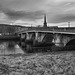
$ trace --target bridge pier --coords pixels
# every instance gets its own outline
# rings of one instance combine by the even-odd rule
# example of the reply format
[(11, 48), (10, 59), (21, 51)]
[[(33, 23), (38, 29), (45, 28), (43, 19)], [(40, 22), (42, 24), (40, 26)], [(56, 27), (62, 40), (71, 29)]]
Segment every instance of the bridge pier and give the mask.
[(38, 39), (39, 33), (37, 32), (35, 32), (35, 40), (33, 41), (38, 41)]
[(26, 40), (29, 40), (30, 38), (30, 36), (28, 32), (26, 34)]
[(25, 39), (26, 35), (27, 34), (23, 33), (21, 35), (21, 39)]
[(33, 34), (34, 33), (28, 32), (26, 32), (26, 36), (25, 43), (27, 44), (31, 44), (32, 46), (33, 42), (33, 37), (34, 39)]
[(36, 32), (35, 33), (35, 37), (34, 35), (35, 39), (33, 41), (33, 45), (40, 43), (44, 42), (43, 41), (44, 36), (45, 38), (46, 33)]
[(35, 40), (38, 42), (42, 42), (44, 37), (45, 37), (46, 33), (36, 32), (35, 33)]
[(61, 34), (54, 34), (54, 38), (52, 42), (56, 45), (54, 46), (63, 47), (62, 38)]
[(25, 39), (26, 35), (27, 34), (23, 33), (18, 35), (19, 36), (21, 40)]
[(17, 35), (20, 37), (19, 45), (22, 47), (26, 46), (25, 45), (25, 41), (24, 41), (26, 37), (26, 34), (24, 33), (20, 34)]

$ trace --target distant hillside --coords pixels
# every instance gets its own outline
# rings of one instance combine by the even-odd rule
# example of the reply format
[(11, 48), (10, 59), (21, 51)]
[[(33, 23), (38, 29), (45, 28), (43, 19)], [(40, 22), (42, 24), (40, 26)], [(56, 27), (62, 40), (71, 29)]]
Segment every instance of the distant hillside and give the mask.
[(19, 29), (17, 28), (22, 28), (22, 26), (16, 25), (12, 25), (4, 24), (0, 24), (0, 33), (3, 34), (13, 34)]

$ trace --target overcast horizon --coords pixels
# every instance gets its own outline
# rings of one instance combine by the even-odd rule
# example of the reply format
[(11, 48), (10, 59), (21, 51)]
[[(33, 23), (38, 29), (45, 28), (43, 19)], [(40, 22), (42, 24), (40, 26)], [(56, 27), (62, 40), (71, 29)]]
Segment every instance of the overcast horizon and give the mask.
[(27, 26), (28, 25), (36, 26), (39, 25), (43, 25), (44, 12), (45, 14), (46, 12), (48, 26), (68, 26), (68, 22), (70, 22), (71, 26), (75, 26), (74, 23), (75, 25), (75, 0), (0, 0), (0, 24), (6, 24), (17, 25), (15, 24)]

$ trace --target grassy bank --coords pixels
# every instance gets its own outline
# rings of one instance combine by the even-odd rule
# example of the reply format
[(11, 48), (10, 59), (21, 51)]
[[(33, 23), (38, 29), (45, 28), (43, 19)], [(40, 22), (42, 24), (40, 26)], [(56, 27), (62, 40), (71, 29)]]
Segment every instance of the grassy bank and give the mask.
[(56, 53), (58, 52), (54, 53), (43, 53), (42, 55), (42, 53), (25, 55), (26, 54), (22, 55), (17, 55), (13, 56), (13, 55), (0, 56), (0, 75), (75, 75), (75, 52), (73, 51), (71, 52), (63, 52), (59, 53), (61, 52)]

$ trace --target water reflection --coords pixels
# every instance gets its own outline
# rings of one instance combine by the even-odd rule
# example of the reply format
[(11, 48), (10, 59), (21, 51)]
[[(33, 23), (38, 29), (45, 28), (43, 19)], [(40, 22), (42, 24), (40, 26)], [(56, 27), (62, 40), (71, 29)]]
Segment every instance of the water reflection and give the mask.
[(19, 41), (21, 40), (17, 41), (0, 41), (0, 55), (13, 54), (19, 54), (17, 53), (24, 54), (30, 52), (31, 53), (35, 52), (39, 52), (50, 51), (51, 50), (51, 46), (50, 45), (45, 47), (44, 46), (40, 47), (42, 46), (38, 46), (38, 49), (35, 45), (35, 47), (31, 44), (26, 44), (25, 41)]
[[(23, 50), (27, 53), (32, 53), (41, 52), (45, 52), (53, 50), (51, 49), (53, 44), (48, 44), (40, 43), (42, 44), (38, 43), (39, 44), (36, 43), (35, 45), (31, 43), (26, 43), (23, 41), (21, 41), (18, 43), (19, 45), (22, 49)], [(36, 46), (36, 44), (37, 44), (37, 45)]]
[(23, 53), (24, 55), (24, 51), (19, 47), (18, 42), (19, 41), (0, 41), (0, 55), (11, 54)]

